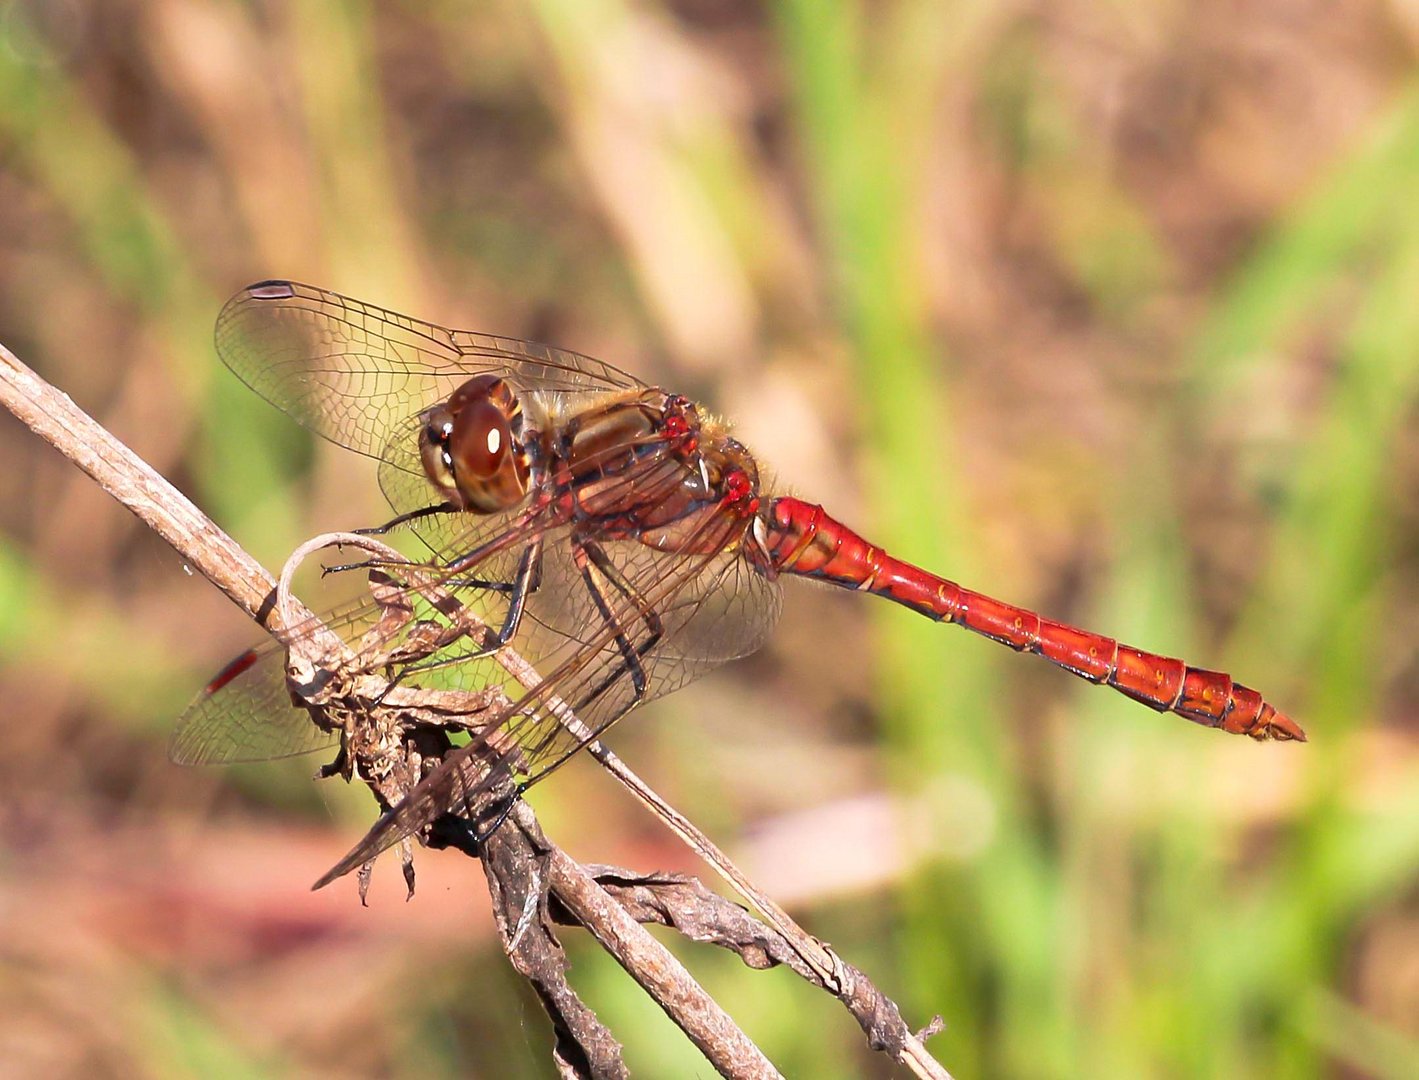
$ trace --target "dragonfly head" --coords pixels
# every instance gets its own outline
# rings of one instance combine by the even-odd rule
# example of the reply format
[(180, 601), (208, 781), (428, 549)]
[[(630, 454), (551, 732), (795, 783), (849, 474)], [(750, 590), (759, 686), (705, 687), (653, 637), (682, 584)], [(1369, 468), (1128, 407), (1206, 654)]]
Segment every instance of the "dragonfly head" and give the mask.
[(465, 382), (444, 402), (425, 411), (420, 436), (421, 462), (430, 481), (450, 503), (462, 509), (489, 514), (515, 507), (527, 495), (531, 473), (531, 456), (526, 441), (524, 413), (517, 395), (505, 379), (494, 375), (480, 375)]

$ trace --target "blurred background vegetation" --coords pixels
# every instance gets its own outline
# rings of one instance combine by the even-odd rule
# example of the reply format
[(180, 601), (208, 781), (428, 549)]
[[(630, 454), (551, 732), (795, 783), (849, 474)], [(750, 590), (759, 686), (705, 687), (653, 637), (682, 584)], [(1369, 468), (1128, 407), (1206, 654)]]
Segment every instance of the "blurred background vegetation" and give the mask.
[[(0, 4), (0, 339), (140, 451), (272, 568), (305, 535), (384, 519), (371, 462), (316, 444), (241, 387), (214, 359), (210, 325), (224, 297), (250, 280), (294, 276), (442, 323), (547, 340), (602, 357), (722, 410), (791, 491), (816, 499), (898, 554), (974, 586), (1258, 685), (1310, 730), (1309, 746), (1258, 746), (1157, 715), (985, 641), (849, 595), (798, 587), (769, 649), (635, 716), (615, 745), (814, 929), (900, 1001), (911, 1023), (946, 1018), (932, 1051), (958, 1076), (1419, 1076), (1419, 407), (1419, 8), (1404, 2), (973, 0), (392, 3), (39, 0)], [(314, 760), (210, 773), (169, 766), (163, 740), (187, 697), (254, 632), (206, 583), (50, 449), (0, 415), (0, 1075), (550, 1075), (547, 1024), (497, 949), (475, 864), (425, 854), (415, 901), (383, 864), (367, 911), (347, 882), (314, 896), (305, 887), (362, 833), (373, 807), (364, 791), (308, 782)], [(784, 976), (674, 943), (691, 967), (790, 1076), (885, 1073), (842, 1010)], [(583, 763), (533, 793), (545, 825), (575, 855), (645, 868), (697, 869), (615, 786)], [(577, 986), (620, 1036), (641, 1076), (703, 1074), (704, 1064), (620, 971), (570, 931)]]

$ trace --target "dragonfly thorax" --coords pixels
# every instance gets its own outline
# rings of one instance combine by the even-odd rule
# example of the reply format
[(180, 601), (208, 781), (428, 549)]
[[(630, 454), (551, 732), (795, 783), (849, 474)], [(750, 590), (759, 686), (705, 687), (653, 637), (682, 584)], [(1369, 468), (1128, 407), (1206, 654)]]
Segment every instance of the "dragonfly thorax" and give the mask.
[(444, 402), (425, 411), (420, 436), (420, 456), (426, 475), (448, 502), (458, 508), (480, 513), (505, 511), (521, 502), (528, 492), (532, 469), (521, 402), (506, 380), (494, 375), (481, 375), (466, 381)]

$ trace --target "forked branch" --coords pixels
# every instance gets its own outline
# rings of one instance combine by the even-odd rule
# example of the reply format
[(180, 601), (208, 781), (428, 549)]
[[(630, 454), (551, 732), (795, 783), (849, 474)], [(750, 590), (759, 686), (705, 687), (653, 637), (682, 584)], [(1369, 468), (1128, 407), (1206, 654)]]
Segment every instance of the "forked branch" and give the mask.
[[(747, 880), (709, 840), (598, 743), (590, 751), (666, 823), (732, 883), (771, 924), (767, 928), (691, 880), (663, 875), (643, 877), (608, 868), (588, 871), (547, 841), (526, 803), (517, 804), (507, 825), (479, 845), (505, 948), (516, 968), (532, 981), (558, 1032), (557, 1063), (564, 1075), (616, 1076), (625, 1073), (616, 1041), (567, 986), (560, 947), (550, 929), (548, 917), (585, 926), (684, 1031), (723, 1076), (777, 1076), (771, 1064), (674, 957), (642, 927), (641, 921), (663, 922), (696, 939), (735, 949), (753, 968), (783, 963), (842, 1000), (867, 1033), (870, 1043), (922, 1077), (949, 1077), (905, 1024), (895, 1006), (861, 974), (804, 931)], [(259, 564), (145, 462), (0, 345), (0, 402), (148, 525), (264, 629), (277, 631), (275, 583)], [(279, 621), (308, 619), (309, 613), (284, 605)], [(461, 847), (457, 836), (434, 841)]]

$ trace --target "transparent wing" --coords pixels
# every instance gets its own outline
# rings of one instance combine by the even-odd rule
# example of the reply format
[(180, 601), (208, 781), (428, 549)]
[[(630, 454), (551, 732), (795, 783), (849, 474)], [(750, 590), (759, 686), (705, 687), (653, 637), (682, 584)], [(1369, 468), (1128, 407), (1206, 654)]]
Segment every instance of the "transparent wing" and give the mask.
[(720, 664), (757, 649), (769, 634), (782, 606), (779, 586), (752, 569), (739, 548), (743, 522), (715, 517), (679, 552), (660, 552), (629, 540), (603, 545), (604, 563), (590, 570), (576, 539), (568, 533), (547, 544), (541, 589), (529, 600), (528, 613), (513, 648), (536, 665), (532, 679), (486, 669), (495, 659), (471, 656), (438, 672), (455, 687), (477, 688), (500, 678), (512, 701), (492, 725), (496, 734), (476, 739), (447, 758), (398, 805), (385, 814), (351, 852), (316, 884), (326, 884), (443, 815), (476, 813), (483, 796), (515, 779), (525, 787), (541, 779), (636, 706), (682, 686)]
[(320, 729), (305, 710), (295, 707), (286, 686), (285, 649), (272, 639), (238, 656), (214, 678), (183, 712), (169, 742), (169, 758), (181, 765), (235, 764), (295, 756), (332, 747), (338, 740), (338, 734)]
[(520, 390), (566, 394), (603, 393), (641, 385), (635, 378), (602, 361), (536, 343), (441, 327), (316, 287), (288, 281), (267, 281), (244, 288), (223, 307), (216, 324), (216, 348), (224, 363), (251, 389), (310, 429), (340, 445), (370, 456), (382, 457), (400, 423), (447, 396), (471, 375), (496, 372)]
[[(411, 588), (401, 595), (408, 609), (387, 633), (388, 601), (375, 597), (312, 624), (311, 633), (335, 630), (350, 648), (341, 676), (396, 670), (401, 688), (470, 691), (501, 688), (510, 704), (437, 769), (385, 818), (336, 870), (341, 873), (445, 813), (468, 813), (491, 786), (513, 780), (533, 784), (636, 706), (679, 688), (710, 669), (760, 647), (782, 606), (779, 586), (756, 572), (742, 554), (745, 523), (725, 512), (706, 512), (703, 523), (678, 551), (658, 551), (633, 540), (591, 541), (574, 535), (570, 526), (531, 521), (504, 535), (509, 542), (475, 565), (453, 572), (438, 564), (409, 564), (404, 571), (441, 589), (442, 598)], [(187, 763), (248, 761), (305, 752), (333, 744), (334, 738), (293, 705), (285, 686), (284, 650), (272, 642), (241, 657), (218, 676), (184, 715), (172, 742), (173, 759)], [(524, 543), (542, 544), (541, 576), (512, 645), (518, 663), (488, 651), (485, 635), (462, 632), (471, 613), (482, 626), (497, 628), (505, 616)], [(401, 652), (400, 639), (439, 630), (443, 644), (433, 653), (409, 649), (416, 660), (402, 667), (389, 661)], [(398, 580), (402, 568), (385, 566), (382, 572)]]
[[(501, 685), (515, 704), (498, 723), (507, 732), (499, 742), (519, 748), (519, 774), (529, 781), (546, 773), (583, 743), (585, 732), (600, 732), (632, 707), (671, 692), (722, 663), (756, 651), (771, 631), (781, 608), (780, 586), (762, 577), (732, 548), (704, 557), (656, 551), (629, 540), (604, 546), (614, 580), (598, 575), (594, 592), (577, 562), (568, 528), (541, 531), (544, 547), (541, 585), (528, 597), (526, 615), (511, 648), (529, 665), (530, 677), (519, 678), (499, 657), (486, 654), (482, 640), (458, 637), (432, 658), (441, 666), (401, 672), (401, 686), (474, 691)], [(181, 764), (227, 764), (281, 758), (333, 747), (339, 736), (316, 726), (307, 711), (294, 705), (285, 682), (286, 647), (270, 639), (245, 652), (221, 671), (183, 713), (168, 746), (171, 759)], [(377, 632), (388, 606), (375, 598), (350, 605), (286, 633), (288, 640), (333, 630), (351, 649), (347, 677), (382, 668), (410, 628), (453, 625), (448, 611), (411, 592), (411, 609), (394, 637)], [(410, 563), (426, 580), (433, 580), (485, 626), (498, 629), (505, 618), (522, 552), (513, 547), (455, 575), (440, 567)], [(645, 685), (637, 687), (626, 653), (631, 652)], [(567, 727), (562, 709), (573, 712), (583, 728)], [(609, 617), (597, 607), (597, 595), (610, 607)]]
[[(598, 590), (604, 599), (609, 594), (618, 621), (624, 624), (633, 642), (641, 646), (651, 634), (633, 598), (640, 597), (661, 622), (661, 635), (642, 660), (648, 679), (647, 699), (667, 694), (720, 664), (752, 654), (766, 641), (781, 611), (781, 587), (752, 569), (736, 546), (709, 556), (653, 549), (635, 541), (612, 541), (599, 545), (630, 596), (622, 596), (613, 583)], [(550, 544), (542, 561), (542, 587), (529, 598), (524, 622), (532, 624), (523, 632), (531, 638), (548, 635), (587, 650), (605, 636), (607, 621), (573, 556), (570, 543)], [(614, 642), (599, 645), (609, 664)]]
[[(489, 725), (484, 717), (470, 745), (454, 753), (381, 822), (340, 867), (348, 869), (445, 813), (465, 813), (495, 781), (535, 782), (637, 705), (678, 688), (714, 666), (757, 649), (779, 615), (779, 590), (743, 559), (746, 518), (710, 502), (699, 508), (674, 551), (596, 533), (595, 521), (557, 522), (548, 502), (539, 516), (443, 514), (425, 535), (439, 559), (407, 567), (411, 579), (434, 582), (452, 606), (413, 591), (403, 632), (438, 641), (437, 655), (393, 648), (389, 636), (369, 633), (383, 624), (380, 600), (341, 616), (339, 628), (350, 649), (342, 676), (397, 670), (399, 686), (433, 691), (502, 689), (510, 703)], [(307, 425), (351, 448), (381, 457), (381, 484), (399, 512), (428, 505), (427, 484), (412, 463), (418, 411), (447, 394), (471, 370), (459, 359), (476, 349), (483, 363), (508, 363), (504, 376), (545, 394), (604, 396), (638, 384), (602, 364), (546, 349), (533, 358), (521, 342), (515, 355), (492, 340), (448, 331), (284, 281), (253, 286), (230, 303), (218, 323), (218, 345), (225, 360), (257, 391)], [(181, 760), (226, 761), (285, 755), (329, 743), (288, 701), (279, 649), (254, 652), (248, 668), (219, 676), (185, 717), (173, 747)], [(624, 488), (597, 491), (605, 506), (623, 505), (656, 520), (653, 503), (682, 496), (688, 467), (669, 456), (647, 452), (617, 480)], [(488, 651), (486, 634), (466, 632), (470, 612), (486, 627), (502, 627), (526, 551), (540, 547), (539, 573), (513, 646), (527, 667), (509, 666)], [(401, 666), (390, 661), (396, 654), (418, 657)], [(262, 729), (263, 710), (279, 731)], [(462, 556), (487, 547), (476, 561)]]
[[(169, 742), (169, 759), (181, 765), (221, 765), (278, 759), (332, 748), (340, 734), (318, 727), (307, 710), (294, 703), (286, 682), (287, 646), (272, 637), (243, 652), (216, 675), (181, 714)], [(380, 631), (389, 614), (389, 602), (370, 596), (317, 616), (306, 626), (283, 630), (283, 640), (294, 642), (331, 632), (346, 643), (352, 657), (345, 673), (351, 676), (381, 668), (421, 613), (411, 611), (393, 632)], [(514, 549), (493, 552), (474, 569), (461, 574), (454, 588), (461, 603), (488, 625), (499, 629), (505, 620), (521, 551)], [(424, 566), (426, 577), (438, 575)]]

